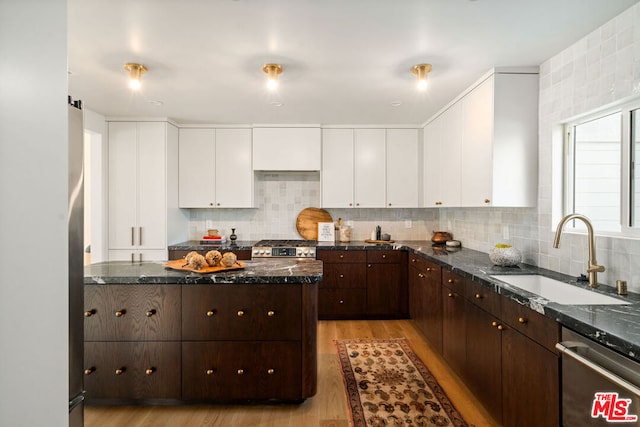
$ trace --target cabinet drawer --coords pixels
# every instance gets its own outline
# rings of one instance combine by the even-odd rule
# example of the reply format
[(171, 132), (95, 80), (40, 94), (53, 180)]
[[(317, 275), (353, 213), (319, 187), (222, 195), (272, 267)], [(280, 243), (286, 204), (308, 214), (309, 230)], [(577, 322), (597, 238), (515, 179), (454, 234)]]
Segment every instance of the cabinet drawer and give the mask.
[(322, 261), (326, 263), (363, 263), (367, 261), (366, 255), (366, 251), (362, 250), (321, 250), (317, 250), (317, 259)]
[(366, 311), (366, 301), (367, 297), (365, 289), (320, 289), (318, 292), (319, 318), (324, 319), (329, 319), (352, 318), (364, 315)]
[(323, 264), (323, 278), (319, 285), (319, 289), (330, 288), (366, 288), (366, 267), (364, 263), (355, 264), (347, 263), (338, 263), (336, 264), (328, 263)]
[(466, 280), (462, 277), (455, 273), (451, 271), (446, 269), (442, 269), (442, 281), (443, 285), (461, 295), (466, 295)]
[(497, 317), (500, 317), (500, 312), (501, 296), (494, 291), (470, 280), (465, 279), (467, 283), (466, 288), (466, 297), (475, 305), (483, 309), (489, 313)]
[(541, 314), (508, 298), (502, 298), (501, 318), (504, 322), (554, 353), (556, 353), (555, 344), (560, 341), (560, 334), (561, 332), (560, 325), (552, 319), (548, 318)]
[(301, 383), (301, 352), (299, 342), (276, 342), (182, 342), (182, 394), (184, 399), (228, 400), (243, 399), (277, 399), (294, 400), (302, 398)]
[(85, 313), (84, 328), (85, 340), (101, 341), (122, 340), (146, 340), (151, 341), (180, 340), (181, 293), (179, 285), (85, 285), (84, 290)]
[(366, 253), (366, 257), (367, 263), (398, 263), (402, 262), (405, 252), (401, 251), (389, 250), (367, 250)]
[(87, 399), (96, 398), (134, 399), (149, 398), (156, 398), (179, 399), (181, 391), (181, 375), (180, 371), (181, 355), (181, 346), (179, 342), (85, 342), (84, 353), (84, 364), (85, 368), (84, 383)]
[(301, 336), (301, 287), (306, 285), (262, 285), (222, 284), (205, 286), (201, 285), (183, 285), (182, 292), (183, 302), (182, 325), (182, 340), (299, 340)]

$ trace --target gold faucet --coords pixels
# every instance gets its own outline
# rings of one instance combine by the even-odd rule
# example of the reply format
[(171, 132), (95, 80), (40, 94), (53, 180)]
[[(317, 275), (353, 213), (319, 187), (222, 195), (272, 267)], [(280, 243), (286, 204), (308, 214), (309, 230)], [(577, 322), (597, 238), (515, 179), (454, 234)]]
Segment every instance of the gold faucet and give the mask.
[(598, 287), (597, 272), (605, 272), (605, 267), (597, 264), (596, 258), (595, 239), (593, 227), (589, 219), (583, 215), (574, 213), (567, 215), (561, 219), (557, 227), (554, 240), (553, 247), (558, 249), (563, 228), (567, 221), (574, 219), (579, 219), (583, 221), (587, 227), (588, 237), (588, 256), (589, 256), (587, 272), (589, 277), (589, 285), (594, 288)]

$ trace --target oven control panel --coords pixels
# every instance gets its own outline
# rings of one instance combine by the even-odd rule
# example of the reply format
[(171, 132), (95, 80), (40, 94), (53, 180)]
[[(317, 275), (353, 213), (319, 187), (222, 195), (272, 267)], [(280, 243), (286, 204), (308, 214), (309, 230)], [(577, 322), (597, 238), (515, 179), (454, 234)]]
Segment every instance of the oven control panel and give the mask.
[(316, 251), (314, 247), (264, 247), (253, 247), (252, 252), (252, 259), (261, 258), (303, 258), (316, 259)]

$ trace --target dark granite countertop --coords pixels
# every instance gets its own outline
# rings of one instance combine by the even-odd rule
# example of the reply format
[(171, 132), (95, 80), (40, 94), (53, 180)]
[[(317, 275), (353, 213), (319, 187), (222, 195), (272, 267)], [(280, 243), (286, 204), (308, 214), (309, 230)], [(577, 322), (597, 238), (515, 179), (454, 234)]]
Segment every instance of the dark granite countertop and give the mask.
[(84, 280), (85, 285), (98, 284), (226, 284), (230, 283), (269, 284), (297, 284), (318, 283), (322, 278), (322, 262), (313, 260), (278, 260), (271, 259), (258, 261), (242, 261), (246, 264), (244, 269), (208, 274), (193, 273), (165, 268), (164, 262), (147, 262), (133, 263), (126, 261), (115, 261), (92, 264), (85, 267)]
[[(489, 276), (499, 274), (539, 274), (596, 292), (611, 296), (618, 297), (613, 287), (603, 286), (593, 290), (586, 284), (580, 283), (573, 277), (527, 264), (521, 264), (516, 267), (502, 267), (494, 266), (486, 253), (464, 248), (456, 251), (433, 248), (431, 241), (399, 241), (389, 244), (370, 244), (363, 241), (355, 241), (348, 243), (318, 242), (318, 251), (327, 250), (403, 250), (426, 257), (432, 261), (500, 294), (532, 309), (589, 338), (640, 362), (640, 294), (630, 293), (625, 299), (633, 303), (629, 305), (564, 305), (555, 303), (528, 292), (499, 281)], [(169, 247), (169, 249), (201, 249), (200, 245), (190, 246), (195, 241)], [(236, 248), (250, 249), (252, 242), (238, 242)]]

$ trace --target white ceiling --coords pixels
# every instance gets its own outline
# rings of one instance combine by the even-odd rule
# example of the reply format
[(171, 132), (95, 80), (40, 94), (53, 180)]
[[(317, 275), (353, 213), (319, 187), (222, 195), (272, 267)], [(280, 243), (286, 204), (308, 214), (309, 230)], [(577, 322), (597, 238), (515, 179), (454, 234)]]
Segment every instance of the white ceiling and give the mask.
[[(82, 99), (87, 107), (106, 116), (167, 117), (181, 123), (238, 124), (420, 124), (493, 66), (537, 66), (637, 2), (638, 0), (173, 0), (69, 0), (69, 93), (76, 99)], [(148, 67), (140, 93), (131, 93), (126, 84), (125, 62), (140, 62)], [(269, 93), (261, 65), (270, 61), (284, 65), (277, 93)], [(425, 62), (433, 65), (427, 92), (417, 92), (411, 66)], [(282, 107), (271, 106), (272, 101), (282, 102)], [(390, 103), (400, 101), (396, 108)]]

